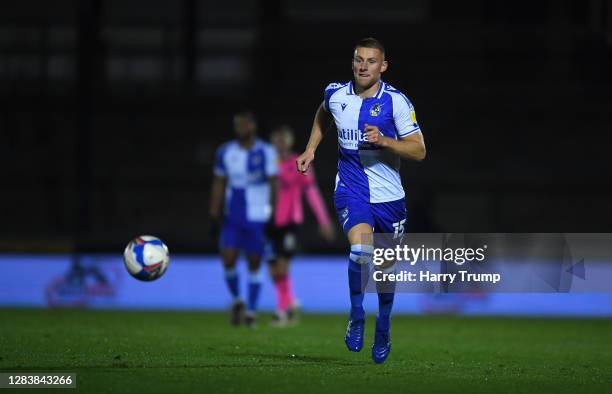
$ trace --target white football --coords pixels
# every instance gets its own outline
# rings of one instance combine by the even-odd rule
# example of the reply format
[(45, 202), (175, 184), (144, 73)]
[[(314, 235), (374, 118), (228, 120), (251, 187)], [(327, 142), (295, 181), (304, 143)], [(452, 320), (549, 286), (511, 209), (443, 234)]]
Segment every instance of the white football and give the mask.
[(134, 278), (144, 281), (152, 281), (160, 278), (166, 272), (170, 260), (168, 247), (158, 238), (153, 236), (143, 235), (136, 238), (129, 242), (124, 252), (124, 261), (126, 269)]

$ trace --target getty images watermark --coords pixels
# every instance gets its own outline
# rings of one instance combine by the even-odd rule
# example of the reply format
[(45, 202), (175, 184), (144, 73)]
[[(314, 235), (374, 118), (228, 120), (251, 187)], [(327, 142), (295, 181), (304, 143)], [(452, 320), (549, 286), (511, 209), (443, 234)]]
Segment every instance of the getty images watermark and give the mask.
[(592, 293), (612, 293), (612, 234), (514, 233), (424, 233), (396, 234), (388, 233), (362, 239), (362, 244), (371, 246), (371, 257), (362, 261), (362, 288), (367, 292), (381, 292), (381, 288), (396, 292), (441, 293), (547, 293), (571, 292)]
[(459, 270), (455, 272), (434, 272), (430, 270), (420, 270), (416, 271), (385, 269), (385, 262), (388, 266), (393, 262), (402, 262), (412, 267), (421, 262), (452, 263), (458, 266), (462, 266), (467, 263), (482, 262), (486, 259), (487, 244), (477, 248), (459, 247), (455, 248), (429, 247), (422, 245), (416, 248), (399, 244), (392, 247), (374, 247), (372, 261), (377, 268), (372, 271), (372, 279), (377, 282), (387, 281), (400, 282), (445, 282), (451, 284), (458, 280), (464, 282), (483, 282), (498, 283), (501, 279), (501, 273), (474, 273), (467, 270)]

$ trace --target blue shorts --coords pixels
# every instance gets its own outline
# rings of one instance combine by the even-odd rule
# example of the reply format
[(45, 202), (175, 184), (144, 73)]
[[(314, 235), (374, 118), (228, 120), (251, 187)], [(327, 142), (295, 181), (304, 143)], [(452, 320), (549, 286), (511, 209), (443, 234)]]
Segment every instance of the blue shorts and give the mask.
[(262, 256), (264, 251), (265, 239), (265, 223), (255, 222), (244, 222), (240, 223), (232, 222), (226, 222), (223, 226), (220, 238), (220, 249), (236, 249), (244, 251), (247, 255), (253, 255)]
[(364, 202), (353, 197), (345, 195), (335, 195), (334, 200), (337, 216), (346, 234), (354, 226), (360, 223), (367, 223), (372, 227), (374, 233), (392, 233), (395, 237), (403, 235), (407, 217), (407, 213), (404, 199), (387, 202), (377, 203), (372, 203)]

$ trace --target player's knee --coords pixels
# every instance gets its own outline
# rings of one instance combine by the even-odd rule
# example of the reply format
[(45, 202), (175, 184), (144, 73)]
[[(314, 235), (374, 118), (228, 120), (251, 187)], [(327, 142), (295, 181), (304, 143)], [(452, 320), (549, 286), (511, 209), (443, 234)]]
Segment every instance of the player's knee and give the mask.
[(349, 242), (354, 245), (360, 244), (365, 245), (373, 243), (373, 230), (372, 226), (366, 223), (360, 223), (353, 226), (348, 232)]
[(224, 267), (228, 268), (232, 268), (236, 266), (237, 261), (238, 257), (238, 252), (233, 249), (224, 249), (226, 250), (222, 250), (221, 254), (222, 260)]
[(376, 270), (382, 272), (382, 274), (388, 274), (395, 273), (395, 270), (396, 266), (395, 262), (385, 262), (381, 265), (376, 267)]
[(259, 270), (259, 269), (261, 265), (261, 255), (259, 254), (248, 254), (247, 257), (247, 262), (249, 269), (249, 270), (254, 271)]
[(373, 256), (373, 245), (355, 244), (356, 245), (351, 245), (350, 260), (361, 265), (367, 265), (372, 262)]

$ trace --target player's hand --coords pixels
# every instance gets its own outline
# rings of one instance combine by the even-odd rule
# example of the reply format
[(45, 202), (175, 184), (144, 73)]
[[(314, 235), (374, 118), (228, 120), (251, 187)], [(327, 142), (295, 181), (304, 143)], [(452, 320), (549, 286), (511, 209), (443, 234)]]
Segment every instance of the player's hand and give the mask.
[(336, 238), (336, 231), (334, 226), (331, 222), (325, 226), (320, 227), (319, 231), (320, 235), (325, 241), (329, 243), (333, 242)]
[(296, 163), (297, 169), (301, 174), (305, 175), (314, 159), (314, 153), (308, 150), (303, 153), (296, 159)]
[(386, 141), (385, 141), (387, 137), (384, 136), (377, 126), (365, 124), (365, 128), (364, 131), (367, 142), (374, 145), (381, 146), (385, 146)]

